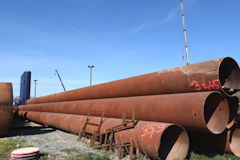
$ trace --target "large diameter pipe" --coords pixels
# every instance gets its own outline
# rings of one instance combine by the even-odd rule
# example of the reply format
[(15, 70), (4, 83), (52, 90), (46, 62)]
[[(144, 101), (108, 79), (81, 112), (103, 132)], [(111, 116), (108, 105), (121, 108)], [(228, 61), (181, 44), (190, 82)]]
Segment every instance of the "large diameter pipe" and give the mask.
[[(187, 155), (189, 143), (188, 140), (188, 136), (186, 132), (183, 128), (179, 126), (174, 124), (155, 122), (138, 121), (134, 128), (125, 130), (124, 131), (116, 132), (114, 136), (116, 142), (130, 142), (132, 139), (134, 147), (139, 149), (140, 152), (149, 156), (155, 159), (184, 159)], [(80, 130), (84, 125), (86, 121), (87, 116), (66, 114), (53, 113), (41, 112), (31, 112), (19, 111), (19, 115), (36, 122), (46, 124), (50, 126), (64, 130), (76, 134), (78, 134)], [(122, 124), (122, 119), (108, 118), (104, 118), (100, 129), (100, 133), (105, 133), (106, 130), (118, 125)], [(97, 130), (97, 126), (87, 125), (86, 128), (86, 132), (94, 134)], [(101, 120), (101, 117), (91, 117), (89, 123), (99, 124)]]
[(199, 153), (200, 154), (212, 152), (223, 153), (230, 153), (235, 155), (236, 156), (240, 157), (240, 128), (231, 128), (230, 130), (226, 130), (222, 133), (218, 135), (210, 134), (206, 133), (194, 132), (188, 132), (189, 136), (190, 144), (190, 149), (194, 151), (195, 153)]
[[(191, 130), (195, 130), (215, 133), (216, 134), (223, 132), (226, 127), (228, 123), (229, 117), (229, 110), (228, 105), (226, 99), (218, 92), (214, 91), (212, 92), (202, 92), (188, 93), (174, 94), (162, 95), (148, 96), (134, 97), (114, 98), (91, 100), (72, 101), (66, 102), (47, 103), (39, 104), (32, 104), (20, 106), (18, 110), (62, 113), (85, 115), (89, 113), (94, 116), (100, 116), (102, 112), (104, 111), (105, 112), (104, 116), (112, 118), (121, 118), (124, 111), (129, 119), (134, 112), (137, 120), (152, 121), (159, 122), (176, 123), (181, 125)], [(102, 110), (100, 113), (99, 110)]]
[(12, 118), (12, 111), (13, 99), (12, 84), (10, 83), (0, 83), (0, 136), (6, 136), (9, 132), (11, 126)]
[(227, 132), (227, 140), (224, 151), (228, 153), (234, 154), (235, 156), (240, 157), (240, 128), (235, 128)]
[(51, 102), (70, 101), (76, 100), (97, 99), (105, 98), (122, 97), (136, 96), (153, 95), (165, 94), (178, 93), (195, 92), (204, 91), (210, 91), (214, 90), (219, 91), (227, 95), (232, 95), (240, 89), (240, 72), (239, 67), (236, 61), (229, 57), (198, 63), (176, 68), (161, 71), (138, 76), (120, 80), (114, 81), (92, 86), (59, 93), (27, 100), (26, 104), (47, 103)]

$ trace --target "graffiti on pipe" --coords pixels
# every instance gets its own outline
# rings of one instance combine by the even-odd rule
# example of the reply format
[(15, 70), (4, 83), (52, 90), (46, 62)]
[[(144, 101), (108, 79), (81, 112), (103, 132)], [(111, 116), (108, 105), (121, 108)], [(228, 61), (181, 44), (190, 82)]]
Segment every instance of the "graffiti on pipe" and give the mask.
[(146, 136), (149, 136), (151, 139), (152, 137), (155, 133), (159, 133), (163, 132), (163, 131), (165, 127), (165, 125), (155, 124), (147, 124), (149, 125), (144, 125), (141, 129), (143, 133), (141, 135), (142, 138)]
[(218, 90), (220, 89), (219, 80), (214, 80), (212, 81), (208, 81), (208, 85), (207, 83), (199, 83), (196, 81), (192, 81), (191, 85), (194, 86), (197, 91), (202, 91), (204, 90), (209, 91), (214, 90)]

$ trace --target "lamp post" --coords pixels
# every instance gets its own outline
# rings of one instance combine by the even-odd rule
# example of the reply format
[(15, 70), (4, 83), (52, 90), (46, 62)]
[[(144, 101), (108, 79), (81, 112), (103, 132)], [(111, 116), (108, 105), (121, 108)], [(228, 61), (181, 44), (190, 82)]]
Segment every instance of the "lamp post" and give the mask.
[(35, 96), (36, 98), (36, 85), (38, 80), (34, 80), (35, 84), (34, 98)]
[(88, 66), (90, 69), (90, 87), (92, 84), (92, 68), (94, 68), (94, 65)]

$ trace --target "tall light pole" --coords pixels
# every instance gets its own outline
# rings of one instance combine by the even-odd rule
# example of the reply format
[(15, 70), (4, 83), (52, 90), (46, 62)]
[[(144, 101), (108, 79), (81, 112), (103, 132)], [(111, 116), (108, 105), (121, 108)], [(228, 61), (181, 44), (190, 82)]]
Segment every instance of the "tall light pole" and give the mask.
[(181, 6), (182, 20), (183, 28), (185, 43), (185, 47), (186, 53), (187, 65), (191, 64), (190, 63), (189, 61), (188, 48), (186, 34), (186, 30), (184, 16), (183, 8), (183, 4), (182, 0), (180, 0)]
[(38, 80), (34, 80), (35, 84), (34, 98), (35, 96), (36, 98), (36, 85)]
[(90, 87), (92, 84), (92, 68), (94, 68), (94, 65), (88, 66), (90, 69)]

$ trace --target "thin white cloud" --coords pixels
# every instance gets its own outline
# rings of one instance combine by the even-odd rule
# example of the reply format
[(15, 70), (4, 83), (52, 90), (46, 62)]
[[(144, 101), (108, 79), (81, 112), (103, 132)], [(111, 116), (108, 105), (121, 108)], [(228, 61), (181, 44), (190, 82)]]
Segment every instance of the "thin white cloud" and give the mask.
[(177, 17), (177, 11), (175, 10), (171, 10), (173, 11), (170, 11), (166, 17), (159, 23), (161, 24), (165, 24), (173, 20)]
[(36, 50), (30, 50), (28, 51), (29, 53), (30, 54), (38, 56), (42, 56), (46, 55), (46, 53), (42, 51)]
[(133, 33), (136, 34), (142, 31), (146, 26), (146, 24), (144, 23), (140, 25), (133, 30)]
[[(165, 24), (174, 20), (181, 16), (180, 4), (180, 0), (175, 7), (174, 9), (170, 10), (170, 11), (166, 17), (160, 21), (160, 24)], [(198, 0), (184, 0), (183, 3), (184, 6), (192, 6), (197, 4), (198, 2)]]

